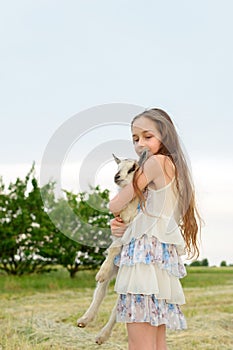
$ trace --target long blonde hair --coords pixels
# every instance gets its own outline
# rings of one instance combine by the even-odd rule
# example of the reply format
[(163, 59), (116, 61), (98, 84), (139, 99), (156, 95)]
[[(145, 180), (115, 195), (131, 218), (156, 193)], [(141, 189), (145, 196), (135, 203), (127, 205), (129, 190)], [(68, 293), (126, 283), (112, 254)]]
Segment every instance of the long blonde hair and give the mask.
[[(135, 120), (141, 117), (145, 117), (155, 122), (156, 127), (161, 135), (161, 146), (156, 154), (160, 154), (168, 156), (175, 166), (175, 179), (180, 201), (178, 203), (181, 215), (181, 220), (179, 225), (186, 244), (186, 249), (189, 259), (199, 256), (198, 239), (198, 229), (201, 229), (202, 220), (197, 208), (194, 186), (191, 174), (183, 151), (180, 144), (178, 135), (171, 119), (167, 113), (161, 109), (153, 108), (154, 109), (147, 110), (140, 114), (134, 117), (131, 123), (131, 129)], [(145, 199), (142, 193), (137, 186), (137, 180), (140, 174), (140, 170), (134, 174), (133, 184), (135, 191), (139, 197), (143, 207), (145, 204)]]

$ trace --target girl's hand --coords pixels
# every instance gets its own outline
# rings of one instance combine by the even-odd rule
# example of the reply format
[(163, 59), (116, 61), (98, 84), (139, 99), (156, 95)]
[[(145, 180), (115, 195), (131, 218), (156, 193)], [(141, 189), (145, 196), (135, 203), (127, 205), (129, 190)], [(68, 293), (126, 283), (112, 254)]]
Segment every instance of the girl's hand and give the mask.
[(119, 216), (116, 217), (110, 221), (110, 224), (112, 235), (116, 237), (122, 237), (127, 227), (127, 226)]

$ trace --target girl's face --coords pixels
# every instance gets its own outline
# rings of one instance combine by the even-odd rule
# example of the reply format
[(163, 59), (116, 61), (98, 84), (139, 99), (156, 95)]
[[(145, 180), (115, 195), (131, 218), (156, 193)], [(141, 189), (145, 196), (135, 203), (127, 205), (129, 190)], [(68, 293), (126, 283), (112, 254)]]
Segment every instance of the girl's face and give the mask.
[(160, 147), (161, 143), (161, 135), (157, 129), (156, 126), (156, 122), (153, 121), (148, 118), (142, 116), (142, 117), (137, 118), (134, 122), (132, 126), (132, 135), (134, 146), (136, 152), (139, 156), (146, 147), (149, 151), (150, 155), (155, 154), (157, 153)]

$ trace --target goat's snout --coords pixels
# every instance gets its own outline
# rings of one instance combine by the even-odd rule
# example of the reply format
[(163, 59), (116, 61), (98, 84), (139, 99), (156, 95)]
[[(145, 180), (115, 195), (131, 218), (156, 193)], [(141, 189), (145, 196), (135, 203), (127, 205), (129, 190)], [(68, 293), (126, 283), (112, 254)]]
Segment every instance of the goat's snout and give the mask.
[(114, 180), (115, 182), (119, 181), (120, 177), (119, 171), (114, 177)]

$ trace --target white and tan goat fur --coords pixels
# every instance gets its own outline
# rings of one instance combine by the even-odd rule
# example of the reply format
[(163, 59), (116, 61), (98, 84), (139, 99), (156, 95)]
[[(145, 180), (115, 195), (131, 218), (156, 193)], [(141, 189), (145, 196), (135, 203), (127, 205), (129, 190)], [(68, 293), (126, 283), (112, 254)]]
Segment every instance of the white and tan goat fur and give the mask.
[[(112, 279), (116, 276), (118, 268), (114, 264), (114, 258), (120, 253), (122, 245), (121, 238), (117, 238), (113, 237), (113, 241), (108, 250), (108, 254), (99, 271), (96, 276), (97, 286), (94, 292), (92, 302), (88, 309), (82, 317), (77, 320), (77, 325), (80, 327), (84, 327), (93, 320), (97, 313), (100, 305), (106, 294), (108, 285), (111, 279)], [(147, 151), (144, 151), (141, 155), (139, 161), (128, 159), (121, 160), (114, 155), (113, 154), (115, 160), (118, 165), (118, 169), (114, 179), (115, 183), (121, 188), (132, 182), (135, 171), (142, 165), (147, 158)], [(116, 311), (117, 303), (113, 309), (110, 317), (107, 323), (96, 337), (96, 343), (101, 344), (106, 341), (109, 337), (116, 320)], [(131, 222), (137, 214), (139, 199), (136, 197), (121, 211), (120, 216), (126, 225)]]

